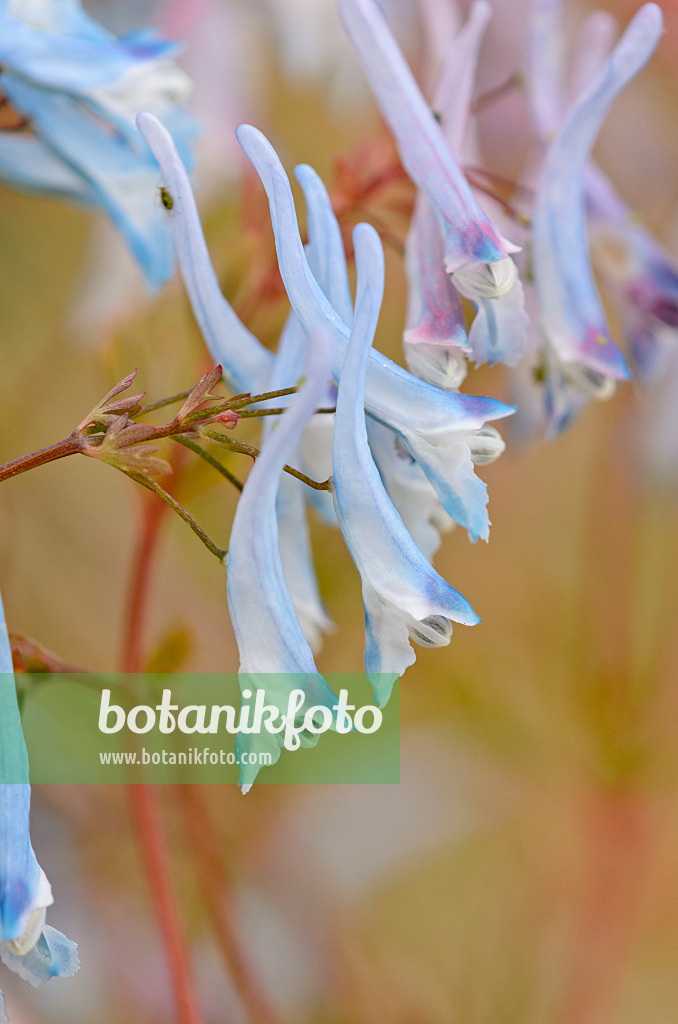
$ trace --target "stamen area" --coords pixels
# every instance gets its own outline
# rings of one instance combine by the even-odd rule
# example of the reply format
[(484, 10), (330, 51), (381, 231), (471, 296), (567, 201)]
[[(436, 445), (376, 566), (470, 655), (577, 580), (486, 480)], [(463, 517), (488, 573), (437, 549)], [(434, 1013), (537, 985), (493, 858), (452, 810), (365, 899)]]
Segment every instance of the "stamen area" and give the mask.
[(4, 943), (11, 953), (18, 956), (22, 956), (29, 952), (37, 943), (42, 933), (46, 917), (46, 909), (43, 907), (35, 910), (31, 913), (26, 926), (22, 934), (15, 939), (8, 941)]
[(433, 615), (418, 622), (412, 621), (408, 624), (408, 632), (411, 639), (420, 646), (431, 647), (447, 646), (450, 642), (453, 630), (452, 622), (441, 615)]
[(480, 263), (468, 265), (453, 272), (451, 276), (452, 282), (459, 292), (470, 300), (487, 299), (496, 299), (510, 291), (518, 277), (517, 268), (513, 260), (508, 256), (491, 263)]

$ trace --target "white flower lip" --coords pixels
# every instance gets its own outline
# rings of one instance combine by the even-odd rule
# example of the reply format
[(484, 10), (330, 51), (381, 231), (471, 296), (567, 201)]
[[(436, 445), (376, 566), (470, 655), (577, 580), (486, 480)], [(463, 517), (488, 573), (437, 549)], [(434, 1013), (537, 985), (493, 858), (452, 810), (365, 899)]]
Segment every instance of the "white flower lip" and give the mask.
[(477, 263), (468, 265), (454, 271), (451, 276), (454, 285), (462, 295), (471, 300), (483, 298), (490, 299), (496, 299), (508, 293), (514, 285), (518, 276), (516, 264), (507, 256), (499, 260), (489, 263)]

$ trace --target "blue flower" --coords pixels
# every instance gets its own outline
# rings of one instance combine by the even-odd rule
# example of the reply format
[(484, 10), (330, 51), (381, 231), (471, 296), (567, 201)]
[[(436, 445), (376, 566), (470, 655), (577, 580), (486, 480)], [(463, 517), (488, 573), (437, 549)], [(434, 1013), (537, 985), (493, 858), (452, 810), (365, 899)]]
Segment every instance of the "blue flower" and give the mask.
[(274, 357), (243, 324), (221, 292), (208, 252), (188, 175), (170, 133), (152, 113), (142, 112), (137, 117), (138, 129), (160, 165), (166, 190), (171, 199), (169, 209), (163, 212), (170, 223), (182, 276), (194, 314), (212, 359), (223, 367), (224, 378), (235, 393), (261, 392), (266, 388)]
[[(519, 248), (503, 238), (480, 207), (458, 163), (465, 125), (468, 117), (478, 51), (490, 12), (488, 4), (474, 3), (467, 23), (454, 41), (444, 67), (433, 103), (440, 124), (427, 104), (387, 24), (379, 5), (372, 0), (338, 0), (340, 14), (382, 113), (395, 138), (403, 165), (434, 213), (442, 234), (442, 254), (428, 250), (421, 270), (431, 283), (435, 300), (432, 312), (446, 307), (452, 333), (448, 347), (451, 361), (447, 380), (444, 357), (429, 346), (417, 354), (406, 337), (408, 359), (417, 358), (416, 367), (436, 383), (452, 387), (463, 371), (458, 349), (464, 337), (454, 330), (454, 321), (459, 319), (458, 303), (448, 301), (439, 275), (446, 270), (455, 289), (475, 304), (478, 311), (469, 340), (475, 362), (518, 362), (527, 342), (527, 317), (516, 267), (509, 255)], [(421, 201), (414, 218), (410, 267), (422, 249), (415, 236), (423, 229), (417, 220), (428, 215)], [(415, 298), (408, 318), (412, 317), (421, 300)], [(419, 290), (417, 276), (411, 274), (411, 283)], [(436, 269), (432, 260), (442, 258), (442, 265)], [(435, 342), (445, 344), (444, 336)]]
[[(434, 488), (419, 465), (398, 441), (398, 436), (371, 416), (367, 423), (369, 446), (389, 496), (417, 545), (427, 558), (431, 558), (440, 545), (442, 533), (452, 528), (454, 524), (444, 509)], [(328, 300), (347, 326), (352, 323), (353, 312), (346, 260), (340, 228), (321, 179), (309, 165), (300, 165), (294, 170), (306, 199), (309, 243), (306, 250), (311, 271)], [(327, 438), (331, 461), (331, 438)]]
[(152, 287), (160, 285), (170, 276), (174, 264), (169, 238), (169, 231), (160, 202), (154, 200), (158, 168), (135, 127), (134, 116), (144, 106), (162, 115), (174, 135), (186, 161), (190, 161), (190, 143), (196, 131), (194, 120), (181, 106), (191, 88), (188, 78), (170, 59), (177, 45), (160, 40), (147, 30), (118, 39), (93, 21), (75, 0), (1, 0), (0, 5), (0, 96), (23, 118), (23, 130), (0, 132), (0, 180), (22, 190), (63, 197), (104, 210), (121, 232)]
[(586, 170), (592, 148), (603, 119), (616, 96), (646, 63), (659, 41), (663, 23), (660, 9), (652, 2), (639, 9), (613, 51), (584, 86), (547, 151), (536, 194), (533, 218), (534, 275), (542, 330), (546, 344), (545, 356), (547, 393), (552, 429), (563, 429), (589, 396), (605, 398), (614, 390), (615, 382), (631, 376), (622, 353), (612, 339), (592, 272), (586, 224)]
[[(247, 689), (264, 689), (268, 698), (284, 713), (291, 689), (304, 690), (306, 701), (299, 715), (308, 707), (322, 705), (332, 710), (339, 700), (317, 671), (311, 650), (294, 609), (281, 563), (276, 506), (280, 475), (306, 424), (325, 392), (329, 375), (328, 344), (322, 333), (317, 332), (309, 339), (306, 380), (302, 390), (295, 396), (276, 429), (270, 433), (260, 456), (251, 470), (237, 506), (231, 533), (227, 563), (227, 593), (229, 610), (240, 655), (240, 681), (244, 696)], [(242, 763), (243, 755), (256, 749), (269, 751), (273, 764), (279, 759), (282, 735), (265, 732), (259, 735), (238, 733), (235, 752), (242, 766), (240, 780), (244, 793), (249, 789), (258, 771), (256, 766)], [(304, 732), (301, 736), (302, 745), (313, 745), (318, 736)]]
[[(53, 903), (51, 887), (34, 854), (29, 835), (30, 793), (27, 754), (22, 732), (13, 673), (11, 652), (2, 604), (0, 600), (0, 960), (23, 979), (36, 986), (52, 977), (73, 975), (79, 967), (76, 945), (55, 929), (45, 924), (46, 908)], [(0, 1021), (6, 1021), (2, 996), (0, 991)]]
[[(416, 659), (409, 640), (428, 647), (449, 645), (453, 621), (474, 625), (479, 619), (467, 601), (437, 574), (412, 539), (387, 494), (368, 445), (364, 406), (365, 379), (371, 346), (381, 306), (384, 274), (383, 252), (378, 235), (370, 225), (357, 225), (354, 235), (358, 281), (353, 326), (339, 381), (333, 450), (334, 498), (342, 534), (361, 577), (366, 625), (365, 669), (372, 678), (385, 673), (401, 674)], [(375, 697), (382, 706), (390, 695), (391, 685), (375, 682)]]
[[(181, 270), (194, 314), (213, 359), (223, 367), (225, 381), (235, 393), (259, 393), (294, 386), (302, 372), (305, 337), (294, 316), (290, 317), (281, 337), (275, 358), (243, 324), (221, 292), (208, 252), (188, 175), (170, 135), (153, 115), (145, 112), (138, 116), (139, 129), (160, 164), (165, 187), (171, 198), (171, 207), (168, 211)], [(314, 650), (320, 646), (322, 634), (330, 630), (331, 624), (319, 596), (308, 533), (305, 506), (307, 489), (298, 481), (286, 476), (280, 483), (277, 504), (278, 527), (281, 534), (284, 570), (293, 603), (305, 635)], [(274, 405), (284, 404), (285, 399), (275, 400)], [(271, 421), (265, 420), (265, 434)], [(296, 463), (296, 451), (289, 456)]]
[[(438, 494), (445, 509), (454, 520), (467, 528), (473, 539), (489, 536), (489, 521), (486, 509), (488, 488), (475, 476), (473, 464), (491, 461), (504, 447), (496, 431), (486, 425), (488, 420), (509, 415), (513, 410), (502, 402), (444, 391), (416, 378), (379, 353), (371, 349), (365, 391), (366, 410), (373, 416), (399, 434), (406, 449), (418, 462)], [(251, 126), (242, 125), (237, 132), (240, 143), (259, 174), (268, 194), (281, 274), (296, 315), (306, 332), (321, 325), (332, 332), (333, 378), (338, 379), (350, 332), (349, 328), (326, 298), (310, 270), (301, 241), (289, 182), (276, 153), (262, 134)], [(326, 194), (315, 191), (316, 202), (327, 203)]]

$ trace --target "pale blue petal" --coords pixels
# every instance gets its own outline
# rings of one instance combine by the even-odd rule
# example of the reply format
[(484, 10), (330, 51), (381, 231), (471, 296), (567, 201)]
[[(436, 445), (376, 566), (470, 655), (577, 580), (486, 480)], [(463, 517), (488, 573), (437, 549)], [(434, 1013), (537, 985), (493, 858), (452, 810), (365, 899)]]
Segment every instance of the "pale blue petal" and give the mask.
[(567, 84), (569, 97), (575, 98), (581, 92), (609, 55), (619, 34), (619, 22), (609, 11), (594, 10), (584, 20), (574, 40)]
[[(468, 486), (467, 471), (473, 473), (469, 444), (473, 434), (488, 420), (510, 415), (512, 408), (493, 399), (468, 396), (444, 391), (414, 377), (381, 354), (370, 348), (365, 398), (368, 412), (399, 433), (407, 447), (419, 462), (438, 492), (446, 510), (475, 537), (487, 537), (489, 524), (485, 507), (487, 498), (485, 485), (477, 479), (475, 487)], [(287, 177), (275, 152), (262, 134), (250, 126), (242, 125), (237, 132), (239, 140), (260, 176), (268, 194), (281, 274), (297, 317), (307, 331), (319, 326), (331, 330), (333, 341), (333, 377), (338, 378), (350, 331), (348, 327), (327, 300), (310, 271), (299, 235), (294, 203)], [(463, 492), (455, 493), (455, 476), (463, 482)], [(460, 463), (464, 461), (464, 448), (467, 468), (460, 476)]]
[(495, 262), (516, 249), (500, 236), (478, 204), (414, 78), (388, 27), (379, 5), (373, 0), (338, 0), (339, 12), (360, 58), (362, 67), (382, 112), (394, 135), (404, 167), (414, 182), (424, 191), (440, 219), (445, 237), (445, 266), (450, 273), (470, 264)]
[(436, 87), (433, 103), (434, 110), (439, 117), (443, 133), (454, 156), (459, 158), (476, 86), (476, 76), (479, 52), (492, 11), (491, 5), (484, 0), (475, 0), (470, 9), (467, 20), (450, 45)]
[(372, 417), (367, 417), (368, 440), (371, 452), (385, 488), (404, 524), (417, 546), (430, 562), (441, 544), (441, 534), (453, 530), (454, 522), (445, 511), (435, 490), (417, 462), (403, 447), (394, 433)]
[(142, 112), (137, 119), (139, 129), (161, 167), (165, 186), (172, 199), (173, 205), (171, 211), (165, 211), (171, 223), (181, 271), (194, 314), (213, 360), (222, 365), (227, 383), (236, 393), (261, 392), (265, 388), (273, 361), (272, 355), (242, 323), (222, 294), (210, 260), (187, 173), (177, 153), (170, 135), (152, 114)]
[(564, 34), (561, 23), (562, 0), (532, 0), (528, 25), (526, 64), (526, 85), (535, 126), (542, 142), (549, 143), (561, 123), (563, 113), (564, 77)]
[(328, 378), (325, 346), (316, 338), (310, 347), (310, 361), (306, 383), (282, 417), (276, 430), (272, 432), (250, 473), (236, 510), (232, 528), (228, 561), (228, 601), (241, 659), (241, 671), (248, 673), (257, 672), (316, 672), (311, 651), (299, 625), (284, 578), (280, 559), (275, 509), (280, 475), (304, 428), (322, 396)]
[(590, 371), (611, 378), (623, 379), (629, 376), (623, 355), (611, 339), (591, 269), (585, 220), (584, 171), (599, 128), (614, 98), (645, 64), (657, 45), (662, 29), (661, 10), (654, 4), (647, 4), (637, 12), (611, 55), (580, 96), (547, 154), (537, 193), (533, 217), (534, 239), (534, 272), (543, 331), (562, 363), (578, 363)]
[(87, 15), (78, 3), (65, 3), (61, 0), (43, 4), (45, 28), (36, 28), (10, 15), (4, 10), (0, 10), (0, 64), (14, 70), (25, 78), (55, 89), (72, 92), (89, 90), (110, 84), (136, 62), (137, 58), (119, 45), (115, 37)]
[(517, 278), (511, 289), (502, 296), (492, 299), (481, 298), (477, 303), (477, 313), (469, 332), (469, 343), (473, 353), (473, 359), (476, 366), (486, 363), (490, 365), (500, 362), (512, 367), (516, 366), (524, 353), (528, 336), (529, 319), (525, 306), (525, 301), (522, 283)]
[(5, 1004), (2, 990), (0, 990), (0, 1024), (8, 1024), (8, 1019), (5, 1012)]
[(406, 327), (403, 336), (404, 353), (410, 371), (419, 377), (440, 387), (453, 389), (459, 387), (466, 374), (465, 353), (469, 352), (464, 315), (459, 296), (444, 268), (443, 240), (438, 223), (425, 196), (420, 193), (417, 198), (406, 242), (405, 260), (408, 288)]
[[(329, 371), (328, 341), (320, 334), (313, 334), (309, 340), (309, 359), (305, 383), (269, 437), (249, 475), (235, 513), (229, 546), (227, 585), (228, 606), (240, 655), (240, 680), (242, 689), (265, 688), (268, 700), (285, 709), (290, 689), (298, 687), (305, 691), (308, 705), (322, 703), (331, 709), (338, 699), (317, 672), (312, 653), (295, 612), (285, 579), (280, 554), (276, 510), (280, 474), (326, 388)], [(236, 755), (267, 750), (277, 762), (283, 737), (264, 732), (260, 735), (237, 734)], [(241, 784), (249, 788), (257, 773), (257, 765), (241, 767)]]
[(39, 907), (47, 906), (51, 901), (49, 886), (40, 869), (31, 846), (29, 833), (30, 794), (28, 761), (17, 701), (11, 651), (1, 598), (0, 600), (0, 940), (9, 941), (16, 939), (22, 934), (32, 913)]
[[(288, 587), (294, 608), (305, 636), (312, 650), (317, 653), (322, 645), (323, 634), (332, 631), (333, 626), (321, 599), (314, 565), (306, 512), (306, 492), (311, 492), (310, 488), (284, 472), (280, 478), (276, 507), (280, 554), (284, 577)], [(266, 390), (279, 390), (296, 385), (303, 372), (303, 362), (307, 339), (294, 314), (290, 314), (282, 333)], [(265, 417), (263, 437), (265, 443), (277, 426), (275, 418)], [(290, 453), (287, 461), (296, 466), (302, 462), (299, 458), (300, 447), (298, 444)], [(271, 400), (272, 405), (280, 405), (285, 399)]]
[(96, 206), (97, 198), (94, 191), (87, 181), (36, 137), (27, 133), (13, 134), (0, 131), (0, 180), (8, 186), (40, 195), (49, 195)]
[(402, 673), (413, 660), (406, 637), (432, 629), (431, 620), (446, 623), (446, 632), (439, 635), (439, 643), (449, 643), (450, 620), (473, 624), (479, 620), (466, 600), (436, 573), (411, 538), (387, 494), (368, 447), (364, 408), (365, 376), (383, 293), (383, 252), (379, 238), (373, 228), (363, 223), (354, 230), (358, 283), (352, 334), (343, 364), (339, 383), (333, 452), (334, 497), (342, 534), (362, 579), (367, 619), (366, 669), (370, 675), (377, 673)]
[(77, 949), (77, 945), (60, 932), (46, 924), (36, 944), (29, 952), (19, 956), (11, 952), (8, 947), (0, 943), (0, 960), (11, 970), (34, 987), (38, 986), (55, 977), (72, 977), (80, 967)]
[(353, 313), (346, 258), (341, 231), (324, 184), (315, 170), (308, 165), (298, 165), (295, 169), (295, 174), (304, 194), (307, 210), (307, 225), (310, 247), (308, 258), (312, 274), (331, 305), (346, 324), (350, 325)]
[(150, 160), (145, 161), (103, 123), (84, 116), (77, 102), (65, 95), (25, 83), (14, 75), (3, 75), (2, 88), (12, 103), (34, 122), (36, 132), (48, 147), (84, 178), (100, 206), (107, 212), (122, 234), (143, 269), (151, 285), (158, 286), (170, 276), (174, 264), (170, 231), (157, 200), (157, 170)]
[(643, 225), (634, 213), (616, 192), (608, 178), (595, 165), (589, 164), (586, 176), (586, 193), (592, 242), (597, 268), (610, 287), (616, 292), (621, 312), (620, 319), (635, 369), (643, 382), (650, 383), (660, 378), (677, 340), (678, 318), (678, 268), (675, 261)]
[[(307, 228), (309, 240), (306, 253), (311, 272), (331, 306), (335, 309), (346, 324), (350, 324), (352, 317), (352, 301), (345, 253), (341, 231), (323, 182), (309, 165), (299, 165), (294, 170), (304, 194), (307, 212)], [(306, 428), (302, 442), (302, 452), (304, 456), (304, 470), (311, 478), (324, 479), (331, 474), (331, 422), (326, 415), (313, 418)], [(325, 524), (336, 526), (336, 515), (331, 495), (326, 491), (309, 490), (306, 497)], [(331, 384), (323, 401), (324, 408), (334, 408), (337, 390)]]
[[(74, 974), (78, 967), (77, 946), (63, 935), (46, 925), (38, 932), (45, 908), (53, 902), (50, 885), (38, 864), (30, 842), (29, 830), (30, 794), (28, 761), (17, 701), (10, 646), (2, 602), (0, 598), (0, 958), (9, 968), (34, 985), (54, 976)], [(31, 940), (35, 945), (20, 955), (13, 951), (9, 943), (26, 939), (28, 935), (35, 935)], [(0, 992), (0, 1021), (4, 1014), (4, 1004)]]

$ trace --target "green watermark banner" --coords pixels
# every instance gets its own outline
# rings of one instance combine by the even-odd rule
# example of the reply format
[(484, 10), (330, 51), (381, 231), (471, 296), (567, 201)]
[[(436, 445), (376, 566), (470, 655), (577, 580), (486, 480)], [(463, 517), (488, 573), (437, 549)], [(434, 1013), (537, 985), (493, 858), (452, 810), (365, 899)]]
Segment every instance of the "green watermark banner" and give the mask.
[[(132, 674), (105, 674), (19, 674), (0, 679), (0, 713), (6, 725), (16, 720), (9, 714), (16, 689), (32, 784), (123, 784), (149, 782), (163, 784), (197, 783), (201, 784), (332, 783), (398, 783), (400, 774), (399, 697), (396, 677), (379, 677), (379, 693), (394, 689), (386, 708), (376, 707), (371, 683), (363, 674), (255, 674)], [(5, 783), (26, 782), (21, 758), (0, 758)], [(14, 734), (0, 727), (3, 745)]]

